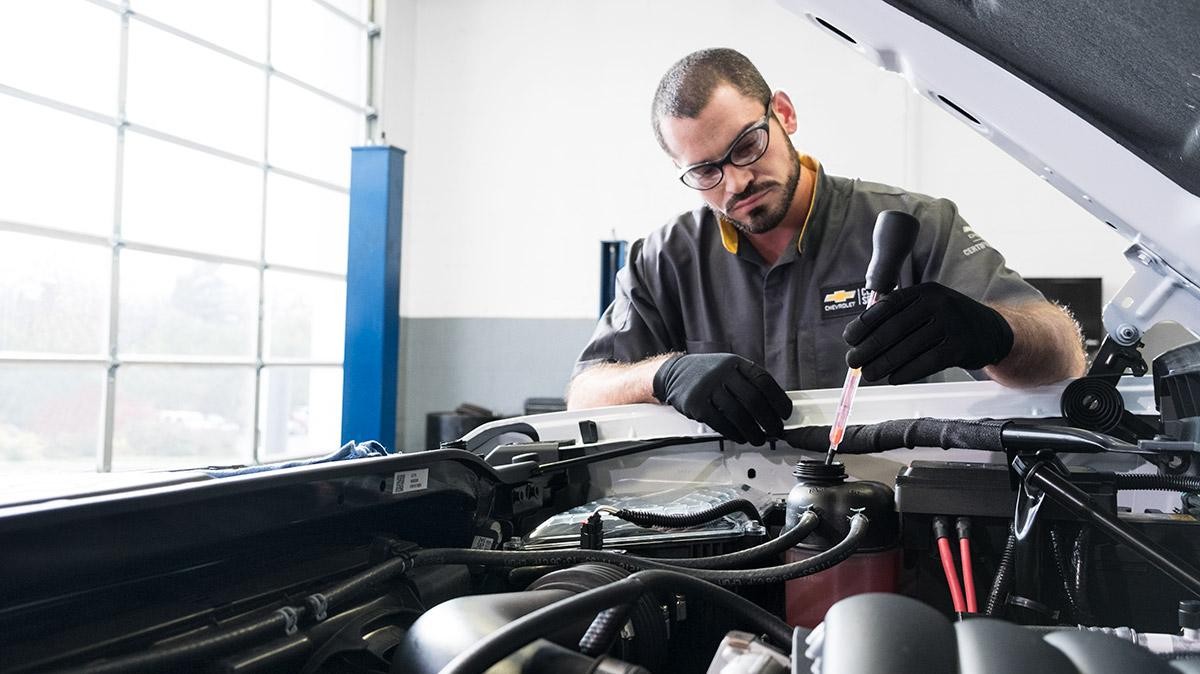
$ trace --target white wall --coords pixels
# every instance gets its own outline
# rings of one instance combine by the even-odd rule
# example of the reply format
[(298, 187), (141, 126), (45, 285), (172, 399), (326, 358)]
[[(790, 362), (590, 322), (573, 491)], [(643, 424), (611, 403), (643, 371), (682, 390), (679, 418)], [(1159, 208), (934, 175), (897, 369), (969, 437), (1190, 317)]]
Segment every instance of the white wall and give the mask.
[(385, 0), (377, 2), (376, 20), (381, 26), (381, 65), (374, 74), (374, 84), (379, 112), (379, 129), (384, 137), (374, 139), (402, 148), (411, 148), (414, 136), (414, 128), (416, 65), (416, 44), (418, 9), (417, 0)]
[(598, 241), (611, 235), (634, 240), (698, 200), (675, 180), (671, 165), (656, 146), (649, 125), (648, 105), (659, 77), (673, 61), (692, 50), (709, 46), (734, 46), (755, 61), (773, 87), (786, 90), (800, 109), (800, 129), (793, 143), (822, 160), (829, 172), (891, 183), (954, 199), (973, 226), (1009, 257), (1011, 267), (1028, 276), (1103, 276), (1108, 297), (1126, 276), (1121, 239), (948, 114), (911, 93), (899, 78), (876, 69), (848, 48), (772, 2), (736, 0), (612, 0), (585, 2), (562, 0), (388, 0), (383, 126), (390, 142), (408, 149), (401, 313), (411, 317), (594, 317), (598, 292)]

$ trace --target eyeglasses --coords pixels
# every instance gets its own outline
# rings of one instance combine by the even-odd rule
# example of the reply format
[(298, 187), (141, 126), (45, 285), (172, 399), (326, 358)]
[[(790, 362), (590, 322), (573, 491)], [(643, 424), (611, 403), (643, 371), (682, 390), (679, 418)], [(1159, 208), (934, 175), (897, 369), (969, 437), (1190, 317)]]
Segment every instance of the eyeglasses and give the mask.
[(761, 158), (768, 147), (770, 131), (769, 127), (770, 113), (769, 107), (762, 119), (739, 134), (723, 157), (719, 160), (700, 163), (685, 167), (680, 171), (679, 178), (688, 187), (698, 190), (707, 190), (717, 186), (723, 179), (725, 165), (730, 164), (740, 167), (748, 166)]

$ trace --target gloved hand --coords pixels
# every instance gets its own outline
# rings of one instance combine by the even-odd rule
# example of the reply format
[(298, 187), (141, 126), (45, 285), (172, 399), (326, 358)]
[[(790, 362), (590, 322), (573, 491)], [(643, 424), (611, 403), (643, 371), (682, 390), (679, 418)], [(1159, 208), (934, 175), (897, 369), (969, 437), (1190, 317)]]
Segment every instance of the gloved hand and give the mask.
[(910, 383), (952, 366), (976, 369), (999, 362), (1012, 350), (1013, 332), (1007, 321), (996, 311), (952, 289), (937, 283), (924, 283), (889, 293), (846, 326), (843, 337), (852, 348), (845, 358), (849, 367), (861, 367), (863, 377), (870, 382), (887, 377), (890, 384)]
[(722, 435), (734, 441), (759, 445), (764, 444), (767, 435), (778, 438), (783, 435), (783, 420), (790, 416), (793, 408), (791, 400), (770, 374), (749, 360), (733, 354), (718, 353), (714, 354), (685, 354), (671, 357), (660, 366), (653, 379), (653, 392), (657, 399), (674, 407), (687, 417), (706, 424)]

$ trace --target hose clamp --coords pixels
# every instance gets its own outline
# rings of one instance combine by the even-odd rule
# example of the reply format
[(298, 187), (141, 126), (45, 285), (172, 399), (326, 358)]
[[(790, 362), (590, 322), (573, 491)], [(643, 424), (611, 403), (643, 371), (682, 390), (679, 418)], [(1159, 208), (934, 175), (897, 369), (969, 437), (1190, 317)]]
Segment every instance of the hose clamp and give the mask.
[(400, 549), (400, 543), (395, 546), (394, 545), (391, 552), (393, 559), (400, 559), (401, 569), (401, 573), (405, 573), (414, 568), (415, 564), (415, 559), (414, 554), (407, 549)]
[(310, 609), (316, 621), (322, 621), (327, 618), (328, 600), (322, 593), (315, 593), (305, 598), (305, 603)]
[(293, 607), (289, 606), (284, 606), (275, 612), (283, 617), (285, 622), (284, 631), (286, 636), (293, 636), (298, 630), (299, 615), (297, 610)]

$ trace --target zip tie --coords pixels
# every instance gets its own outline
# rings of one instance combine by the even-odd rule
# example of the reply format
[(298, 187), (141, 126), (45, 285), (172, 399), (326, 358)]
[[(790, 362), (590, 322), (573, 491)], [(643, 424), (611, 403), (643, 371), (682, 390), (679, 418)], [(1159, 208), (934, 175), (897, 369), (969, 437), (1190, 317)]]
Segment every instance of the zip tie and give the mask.
[(401, 561), (401, 568), (400, 573), (404, 574), (411, 570), (415, 567), (415, 558), (413, 554), (407, 551), (398, 551), (392, 550), (393, 558), (399, 558)]
[(285, 606), (275, 611), (285, 619), (284, 633), (288, 636), (294, 635), (298, 629), (299, 613), (294, 607), (289, 606)]
[(410, 544), (398, 542), (395, 542), (388, 546), (388, 552), (393, 558), (398, 557), (400, 558), (411, 559), (412, 556), (409, 550)]
[(328, 600), (322, 593), (315, 593), (305, 598), (305, 603), (312, 611), (314, 620), (318, 621), (322, 621), (327, 618)]

